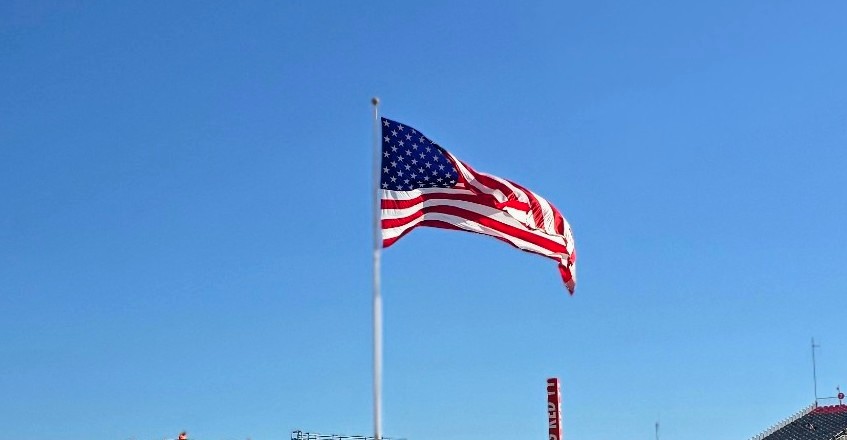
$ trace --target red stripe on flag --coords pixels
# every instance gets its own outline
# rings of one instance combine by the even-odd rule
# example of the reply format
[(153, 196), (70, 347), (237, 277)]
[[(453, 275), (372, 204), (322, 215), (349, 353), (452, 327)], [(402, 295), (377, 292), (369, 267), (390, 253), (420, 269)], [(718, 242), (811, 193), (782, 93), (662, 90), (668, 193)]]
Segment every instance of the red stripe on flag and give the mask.
[(545, 249), (554, 253), (566, 254), (567, 250), (566, 246), (554, 241), (532, 233), (530, 231), (502, 223), (492, 218), (476, 212), (465, 209), (452, 206), (440, 205), (425, 207), (406, 217), (394, 219), (383, 219), (381, 222), (383, 229), (394, 228), (404, 226), (419, 218), (427, 213), (438, 213), (451, 215), (475, 222), (479, 224), (490, 228), (504, 235), (511, 236)]
[(383, 247), (386, 248), (392, 245), (398, 240), (416, 228), (422, 226), (430, 227), (434, 227), (444, 229), (459, 230), (461, 231), (464, 230), (454, 225), (443, 221), (437, 220), (423, 220), (418, 224), (404, 231), (396, 237), (391, 238), (383, 240)]
[(525, 193), (530, 200), (529, 207), (526, 211), (531, 211), (537, 227), (544, 229), (545, 222), (544, 221), (544, 214), (540, 205), (534, 193), (519, 185), (514, 182), (508, 181), (513, 185)]
[(423, 194), (414, 198), (402, 200), (388, 199), (381, 199), (381, 209), (405, 209), (410, 208), (427, 200), (440, 199), (462, 201), (479, 204), (485, 206), (496, 207), (496, 199), (492, 196), (485, 194), (462, 194), (443, 192), (445, 193), (433, 193)]

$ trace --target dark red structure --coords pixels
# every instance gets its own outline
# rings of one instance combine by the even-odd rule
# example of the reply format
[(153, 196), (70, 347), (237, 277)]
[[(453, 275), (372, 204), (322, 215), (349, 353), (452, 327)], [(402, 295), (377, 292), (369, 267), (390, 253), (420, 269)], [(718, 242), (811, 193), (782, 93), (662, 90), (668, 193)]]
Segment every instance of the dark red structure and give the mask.
[(547, 401), (548, 423), (548, 428), (549, 440), (561, 440), (562, 438), (560, 404), (560, 390), (558, 378), (549, 378), (547, 381)]

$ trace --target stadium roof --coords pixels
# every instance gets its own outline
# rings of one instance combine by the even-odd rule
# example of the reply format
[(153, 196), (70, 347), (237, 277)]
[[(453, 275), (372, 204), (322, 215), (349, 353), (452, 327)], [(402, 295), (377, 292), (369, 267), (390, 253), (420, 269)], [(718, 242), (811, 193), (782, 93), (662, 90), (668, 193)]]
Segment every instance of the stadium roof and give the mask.
[(756, 436), (751, 440), (842, 440), (841, 434), (845, 435), (842, 439), (847, 440), (847, 405), (819, 406), (812, 405)]

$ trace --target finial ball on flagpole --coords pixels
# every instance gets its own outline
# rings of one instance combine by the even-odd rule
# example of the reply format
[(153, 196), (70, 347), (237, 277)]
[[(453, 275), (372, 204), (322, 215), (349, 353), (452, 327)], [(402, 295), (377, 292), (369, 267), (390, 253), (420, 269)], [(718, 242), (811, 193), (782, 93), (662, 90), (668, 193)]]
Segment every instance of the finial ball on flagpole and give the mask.
[(379, 105), (379, 101), (380, 102), (378, 97), (373, 97), (372, 99), (372, 103), (374, 106)]

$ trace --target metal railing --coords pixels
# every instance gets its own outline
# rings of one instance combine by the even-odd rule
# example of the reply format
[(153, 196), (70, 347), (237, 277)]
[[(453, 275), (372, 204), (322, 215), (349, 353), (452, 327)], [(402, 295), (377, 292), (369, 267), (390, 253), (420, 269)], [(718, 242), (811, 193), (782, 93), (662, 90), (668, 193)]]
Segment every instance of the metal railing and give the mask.
[(751, 438), (751, 440), (761, 440), (777, 431), (782, 428), (804, 416), (813, 410), (817, 406), (816, 403), (813, 403), (794, 414), (783, 420), (775, 424), (769, 428), (765, 431)]
[[(291, 440), (377, 440), (372, 436), (349, 435), (327, 434), (323, 434), (304, 432), (299, 430), (291, 431)], [(399, 438), (381, 437), (381, 440), (408, 440), (404, 438)]]

